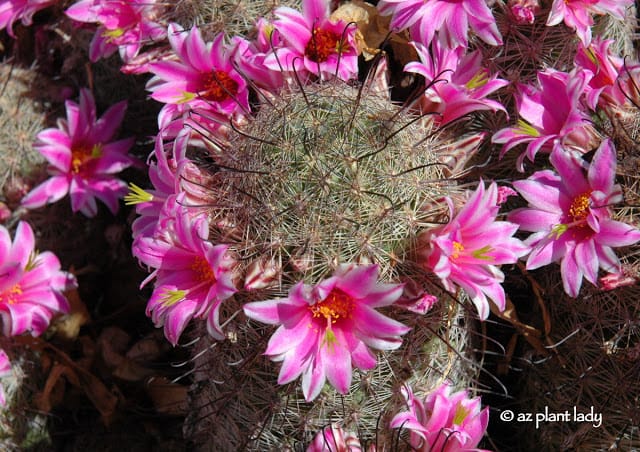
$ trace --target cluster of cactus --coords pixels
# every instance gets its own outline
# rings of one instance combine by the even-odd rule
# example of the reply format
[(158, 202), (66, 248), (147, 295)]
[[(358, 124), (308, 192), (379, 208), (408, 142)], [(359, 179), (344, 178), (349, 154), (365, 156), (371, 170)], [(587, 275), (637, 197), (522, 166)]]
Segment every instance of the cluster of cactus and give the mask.
[(3, 150), (3, 166), (0, 172), (0, 186), (2, 186), (2, 196), (4, 202), (15, 205), (28, 189), (24, 179), (44, 160), (32, 147), (33, 140), (37, 132), (46, 126), (46, 116), (43, 105), (32, 99), (40, 96), (37, 86), (41, 84), (35, 71), (12, 66), (12, 64), (0, 64), (0, 146)]

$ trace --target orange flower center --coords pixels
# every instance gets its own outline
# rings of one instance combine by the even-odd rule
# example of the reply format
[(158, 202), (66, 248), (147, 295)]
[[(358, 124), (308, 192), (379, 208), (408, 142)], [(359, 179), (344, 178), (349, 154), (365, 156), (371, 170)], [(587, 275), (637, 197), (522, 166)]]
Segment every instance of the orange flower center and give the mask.
[(457, 259), (462, 251), (464, 251), (464, 246), (460, 243), (456, 241), (453, 241), (453, 250), (451, 256), (453, 259)]
[(335, 324), (339, 319), (346, 318), (351, 318), (355, 305), (353, 298), (338, 288), (334, 288), (325, 299), (308, 308), (312, 311), (314, 318), (324, 317), (327, 321), (328, 324)]
[(573, 222), (584, 222), (589, 213), (591, 191), (582, 194), (574, 198), (568, 212)]
[(200, 256), (196, 256), (193, 261), (190, 267), (196, 274), (197, 279), (201, 282), (211, 282), (215, 283), (216, 279), (213, 270), (206, 259)]
[(229, 73), (219, 70), (218, 70), (205, 74), (203, 83), (205, 88), (202, 96), (209, 100), (216, 102), (221, 102), (230, 98), (236, 95), (238, 90), (238, 83), (230, 77)]
[(19, 301), (20, 296), (23, 292), (21, 287), (19, 283), (11, 288), (4, 292), (0, 294), (0, 304), (8, 304), (13, 305)]
[(311, 60), (318, 63), (321, 63), (327, 60), (330, 55), (336, 53), (341, 53), (342, 49), (341, 37), (336, 33), (331, 31), (314, 28), (310, 39), (305, 48), (305, 55)]
[(101, 157), (102, 153), (102, 145), (98, 143), (92, 146), (84, 145), (80, 145), (72, 146), (71, 151), (71, 170), (74, 174), (78, 174), (81, 170), (84, 164), (91, 160)]

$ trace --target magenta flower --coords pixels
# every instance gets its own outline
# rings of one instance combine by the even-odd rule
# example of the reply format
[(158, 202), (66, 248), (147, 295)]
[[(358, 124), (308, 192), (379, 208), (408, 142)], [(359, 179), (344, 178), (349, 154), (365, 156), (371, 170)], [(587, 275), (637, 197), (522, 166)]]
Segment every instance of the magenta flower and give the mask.
[(354, 24), (348, 24), (343, 21), (332, 22), (329, 18), (329, 2), (324, 0), (302, 0), (302, 13), (287, 7), (277, 8), (273, 13), (279, 18), (272, 24), (284, 46), (276, 49), (264, 59), (264, 66), (272, 70), (295, 71), (300, 79), (304, 80), (308, 74), (314, 74), (323, 79), (334, 75), (343, 80), (348, 80), (356, 77), (358, 73), (358, 66), (357, 61), (358, 53), (355, 41), (355, 34), (358, 27)]
[(452, 49), (443, 46), (435, 39), (430, 49), (416, 42), (412, 43), (422, 62), (410, 62), (403, 68), (407, 72), (418, 73), (425, 78), (427, 86), (421, 106), (425, 112), (437, 112), (441, 115), (435, 117), (437, 122), (443, 125), (455, 120), (471, 112), (480, 110), (505, 111), (504, 106), (498, 102), (485, 97), (502, 87), (508, 85), (509, 81), (498, 79), (495, 75), (490, 76), (487, 70), (481, 67), (482, 56), (479, 50), (465, 56), (465, 48), (459, 47)]
[(507, 5), (510, 15), (517, 25), (533, 24), (535, 20), (535, 16), (540, 10), (540, 6), (538, 0), (509, 0)]
[(80, 0), (65, 11), (66, 15), (72, 19), (79, 22), (100, 24), (91, 42), (89, 54), (90, 60), (94, 62), (101, 58), (109, 56), (118, 50), (123, 61), (128, 62), (138, 55), (143, 45), (166, 38), (166, 27), (158, 21), (164, 9), (163, 3), (156, 0)]
[(15, 38), (13, 30), (13, 23), (20, 20), (25, 27), (31, 25), (33, 16), (36, 12), (49, 6), (55, 3), (57, 0), (2, 0), (0, 3), (0, 30), (1, 30), (6, 28), (8, 33), (11, 37)]
[(155, 76), (148, 82), (147, 87), (154, 99), (170, 106), (174, 117), (185, 111), (198, 110), (220, 116), (221, 120), (226, 122), (234, 115), (249, 112), (247, 82), (233, 67), (233, 49), (224, 44), (224, 34), (218, 34), (212, 43), (205, 43), (199, 29), (195, 26), (187, 33), (178, 24), (170, 24), (168, 30), (168, 40), (179, 61), (161, 61), (150, 64), (149, 69)]
[(577, 147), (583, 149), (588, 149), (595, 133), (588, 122), (589, 117), (581, 106), (580, 99), (586, 89), (590, 76), (589, 72), (577, 70), (568, 74), (552, 70), (538, 73), (539, 88), (528, 86), (522, 86), (518, 100), (518, 111), (520, 118), (516, 126), (499, 130), (492, 138), (493, 143), (504, 143), (500, 157), (517, 145), (528, 143), (526, 150), (517, 160), (518, 171), (523, 171), (524, 158), (534, 161), (537, 152), (542, 150), (548, 152), (560, 145), (567, 147)]
[(0, 314), (3, 332), (7, 336), (18, 335), (28, 331), (35, 336), (42, 334), (48, 326), (53, 316), (58, 313), (68, 312), (69, 304), (62, 292), (77, 286), (74, 276), (60, 270), (60, 262), (52, 252), (37, 253), (34, 248), (35, 242), (33, 231), (27, 223), (19, 222), (12, 244), (9, 233), (4, 227), (0, 226)]
[(114, 214), (118, 209), (118, 201), (127, 191), (127, 185), (122, 181), (115, 178), (114, 174), (132, 165), (136, 161), (127, 154), (134, 142), (133, 138), (111, 141), (124, 116), (126, 105), (125, 101), (116, 104), (109, 108), (100, 119), (96, 119), (96, 109), (93, 96), (86, 88), (80, 91), (80, 104), (67, 100), (66, 105), (67, 120), (58, 119), (58, 128), (48, 128), (37, 135), (34, 147), (49, 163), (48, 171), (51, 177), (28, 193), (22, 201), (24, 207), (31, 209), (55, 202), (69, 193), (73, 212), (79, 211), (89, 217), (95, 216), (97, 212), (96, 198), (103, 202)]
[(433, 41), (436, 31), (443, 44), (451, 48), (468, 46), (468, 27), (472, 28), (480, 39), (491, 45), (502, 45), (502, 38), (496, 24), (495, 19), (485, 0), (380, 0), (377, 7), (382, 15), (392, 15), (390, 26), (393, 30), (399, 31), (406, 28), (410, 29), (412, 38), (427, 46)]
[(476, 448), (487, 428), (489, 417), (489, 411), (488, 407), (481, 410), (481, 401), (479, 397), (471, 399), (466, 390), (451, 393), (452, 385), (446, 382), (422, 399), (415, 398), (409, 386), (404, 386), (401, 390), (407, 402), (408, 411), (396, 414), (390, 423), (390, 427), (410, 430), (410, 445), (413, 451), (428, 452), (434, 451), (443, 452), (473, 451), (482, 452)]
[(263, 18), (259, 18), (255, 24), (256, 36), (252, 41), (247, 40), (239, 36), (233, 36), (233, 43), (236, 47), (237, 61), (240, 71), (248, 78), (266, 95), (270, 93), (274, 93), (284, 86), (285, 80), (282, 72), (283, 68), (278, 67), (276, 71), (265, 66), (264, 61), (274, 48), (282, 48), (282, 42), (281, 35), (274, 31), (274, 26)]
[(141, 237), (134, 245), (134, 254), (144, 263), (156, 269), (145, 282), (154, 277), (156, 278), (154, 289), (145, 311), (157, 327), (164, 326), (165, 335), (170, 342), (175, 345), (187, 324), (193, 318), (207, 318), (207, 329), (214, 338), (221, 340), (224, 336), (219, 320), (219, 309), (222, 303), (236, 292), (232, 277), (235, 261), (228, 253), (228, 245), (214, 245), (208, 241), (209, 223), (204, 215), (193, 216), (181, 204), (183, 197), (173, 198), (172, 202), (166, 201), (164, 215), (160, 218), (162, 234), (153, 237)]
[(620, 20), (624, 20), (625, 14), (625, 8), (633, 4), (633, 0), (554, 0), (552, 5), (550, 14), (547, 21), (547, 26), (553, 26), (562, 22), (571, 29), (575, 30), (583, 45), (588, 46), (592, 39), (591, 27), (594, 23), (592, 14), (602, 15), (607, 13)]
[(565, 292), (574, 298), (578, 295), (583, 277), (597, 286), (598, 267), (613, 274), (621, 272), (620, 263), (612, 247), (628, 246), (640, 240), (640, 231), (632, 226), (612, 219), (610, 206), (622, 201), (622, 192), (619, 185), (614, 184), (616, 169), (616, 156), (612, 143), (605, 139), (596, 152), (584, 176), (586, 162), (574, 154), (558, 149), (551, 154), (550, 160), (556, 171), (546, 170), (537, 172), (527, 179), (514, 182), (514, 187), (529, 203), (529, 207), (515, 210), (509, 214), (509, 220), (519, 224), (522, 230), (534, 232), (525, 242), (533, 248), (527, 259), (527, 269), (535, 269), (554, 262), (560, 261), (562, 279)]
[[(8, 356), (4, 350), (0, 349), (0, 378), (6, 377), (11, 374), (11, 364)], [(0, 383), (0, 407), (6, 406), (6, 398), (4, 388)]]
[(486, 191), (482, 180), (476, 190), (470, 197), (460, 211), (456, 213), (451, 198), (446, 198), (450, 213), (449, 223), (425, 231), (418, 237), (419, 247), (419, 263), (426, 269), (436, 274), (448, 291), (455, 293), (458, 286), (465, 290), (472, 300), (477, 309), (481, 319), (486, 319), (489, 314), (488, 296), (502, 312), (505, 308), (505, 295), (501, 283), (504, 279), (504, 274), (498, 269), (497, 265), (514, 263), (530, 249), (521, 241), (512, 237), (518, 228), (517, 224), (506, 221), (495, 221), (499, 210), (497, 185), (493, 182)]
[(609, 48), (614, 41), (612, 40), (604, 40), (597, 36), (587, 48), (581, 44), (576, 52), (575, 61), (576, 66), (593, 74), (588, 83), (586, 90), (586, 103), (588, 107), (595, 111), (599, 101), (602, 97), (601, 106), (607, 106), (607, 104), (620, 105), (626, 103), (626, 98), (616, 83), (623, 67), (623, 59), (612, 54)]
[(282, 363), (278, 379), (279, 384), (289, 383), (302, 374), (302, 388), (305, 399), (309, 402), (318, 396), (326, 380), (342, 394), (347, 392), (351, 383), (353, 366), (363, 370), (374, 369), (377, 359), (370, 349), (391, 350), (398, 348), (401, 343), (400, 337), (411, 329), (377, 312), (375, 308), (391, 305), (402, 295), (403, 284), (387, 284), (377, 283), (378, 265), (365, 265), (359, 266), (342, 264), (331, 277), (314, 286), (300, 282), (292, 287), (287, 298), (249, 303), (244, 306), (244, 312), (250, 318), (269, 324), (280, 325), (269, 341), (265, 354)]
[(353, 433), (345, 430), (336, 424), (332, 424), (325, 427), (316, 434), (312, 442), (305, 451), (307, 452), (361, 452), (362, 448), (358, 437)]

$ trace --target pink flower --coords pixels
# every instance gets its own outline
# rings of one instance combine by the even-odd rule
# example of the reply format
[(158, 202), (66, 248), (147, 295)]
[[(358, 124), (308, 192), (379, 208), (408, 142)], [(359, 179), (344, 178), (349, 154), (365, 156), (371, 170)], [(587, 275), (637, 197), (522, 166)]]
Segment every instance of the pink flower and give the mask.
[[(8, 356), (4, 350), (0, 349), (0, 378), (6, 377), (11, 374), (11, 364)], [(4, 388), (0, 383), (0, 406), (2, 407), (6, 406), (6, 398)]]
[(165, 26), (157, 21), (164, 10), (163, 4), (154, 0), (80, 0), (65, 11), (66, 15), (72, 19), (79, 22), (100, 24), (92, 40), (89, 53), (90, 59), (94, 62), (101, 58), (109, 56), (118, 50), (123, 61), (128, 62), (137, 56), (143, 45), (166, 38)]
[(599, 102), (605, 106), (608, 104), (621, 105), (626, 102), (626, 98), (617, 85), (617, 81), (623, 66), (623, 62), (622, 58), (612, 55), (609, 49), (614, 40), (604, 40), (597, 36), (587, 48), (581, 44), (578, 49), (575, 58), (576, 66), (593, 74), (588, 83), (586, 90), (586, 103), (591, 110), (595, 110), (601, 97), (603, 99)]
[(574, 298), (578, 295), (583, 277), (593, 284), (597, 284), (598, 267), (612, 273), (620, 272), (620, 263), (612, 248), (630, 245), (640, 240), (640, 231), (632, 226), (611, 219), (611, 206), (623, 200), (620, 186), (614, 184), (616, 169), (616, 158), (613, 144), (606, 139), (599, 147), (585, 173), (586, 162), (574, 154), (558, 149), (551, 154), (550, 160), (556, 171), (546, 170), (537, 172), (527, 179), (514, 182), (514, 186), (529, 203), (529, 207), (518, 209), (510, 213), (509, 220), (519, 224), (522, 230), (534, 232), (525, 242), (533, 248), (527, 260), (527, 269), (535, 269), (559, 260), (564, 291)]
[(523, 171), (524, 158), (534, 161), (537, 152), (541, 150), (548, 152), (560, 145), (589, 149), (594, 133), (588, 122), (590, 116), (581, 108), (580, 100), (590, 78), (590, 73), (583, 71), (574, 71), (569, 74), (552, 70), (537, 73), (540, 88), (529, 86), (521, 87), (518, 102), (518, 111), (520, 118), (516, 126), (499, 130), (492, 138), (493, 143), (504, 143), (500, 157), (517, 145), (528, 143), (526, 150), (517, 160), (518, 171)]
[(28, 331), (36, 337), (44, 332), (55, 314), (69, 311), (69, 305), (62, 292), (76, 286), (75, 277), (60, 270), (60, 262), (52, 252), (37, 253), (34, 248), (35, 242), (33, 231), (27, 223), (19, 222), (12, 244), (9, 233), (4, 227), (0, 226), (0, 311), (3, 333), (8, 336), (18, 335)]
[(535, 15), (540, 11), (540, 6), (537, 0), (509, 0), (507, 6), (512, 17), (517, 25), (528, 25), (533, 24), (535, 20)]
[(449, 123), (471, 112), (480, 110), (505, 111), (504, 106), (498, 102), (485, 97), (502, 87), (508, 85), (509, 81), (498, 79), (495, 75), (490, 76), (487, 70), (481, 67), (482, 57), (479, 50), (465, 55), (465, 48), (459, 47), (452, 49), (443, 46), (436, 40), (431, 43), (431, 50), (417, 42), (412, 43), (422, 62), (410, 62), (403, 68), (407, 72), (417, 73), (425, 77), (427, 86), (422, 103), (423, 110), (427, 112), (437, 112), (441, 115), (436, 117), (436, 121), (442, 125)]
[(306, 452), (361, 452), (362, 448), (358, 437), (352, 432), (346, 431), (336, 424), (332, 424), (325, 427), (317, 433), (312, 442), (306, 450)]
[(183, 197), (174, 198), (165, 203), (165, 211), (159, 220), (162, 232), (154, 237), (141, 237), (134, 245), (134, 253), (142, 262), (156, 269), (143, 284), (152, 278), (156, 278), (154, 290), (148, 303), (146, 311), (157, 327), (164, 326), (165, 335), (170, 342), (175, 345), (187, 324), (193, 318), (207, 318), (207, 329), (214, 338), (221, 340), (224, 336), (219, 320), (219, 309), (222, 303), (237, 291), (232, 279), (235, 261), (228, 253), (228, 245), (214, 245), (208, 241), (209, 223), (204, 215), (193, 216), (181, 204)]
[(287, 298), (249, 303), (244, 306), (245, 315), (255, 320), (280, 326), (270, 339), (265, 353), (275, 361), (281, 361), (282, 365), (278, 379), (279, 384), (289, 383), (302, 374), (302, 388), (305, 399), (309, 402), (318, 396), (326, 380), (342, 394), (347, 392), (351, 383), (353, 366), (363, 370), (374, 369), (377, 359), (370, 349), (391, 350), (398, 348), (401, 343), (400, 337), (411, 329), (377, 312), (375, 308), (391, 305), (401, 296), (403, 288), (402, 284), (387, 284), (377, 283), (378, 265), (350, 265), (342, 264), (331, 277), (314, 286), (300, 282), (292, 287)]
[(274, 31), (274, 26), (263, 18), (259, 18), (255, 25), (256, 32), (256, 36), (251, 42), (239, 36), (233, 36), (233, 42), (236, 47), (237, 61), (241, 73), (253, 81), (256, 86), (261, 89), (264, 94), (273, 93), (277, 92), (286, 83), (282, 72), (283, 68), (278, 67), (276, 71), (265, 66), (264, 61), (274, 48), (282, 48), (282, 42), (281, 35)]
[(621, 272), (613, 273), (609, 273), (599, 279), (601, 290), (608, 291), (613, 290), (621, 287), (635, 285), (638, 281), (638, 277), (631, 272), (622, 267)]
[(411, 434), (409, 442), (412, 450), (423, 452), (439, 451), (438, 452), (480, 451), (476, 448), (487, 428), (489, 417), (489, 411), (488, 407), (481, 410), (481, 401), (479, 397), (471, 399), (465, 389), (451, 394), (452, 387), (450, 383), (445, 383), (422, 399), (415, 398), (410, 388), (406, 385), (401, 390), (407, 402), (408, 411), (399, 413), (391, 420), (390, 427), (410, 430)]
[(81, 212), (89, 217), (95, 216), (97, 212), (96, 198), (103, 202), (114, 214), (118, 209), (118, 201), (128, 190), (124, 182), (115, 178), (114, 174), (132, 165), (136, 161), (127, 153), (135, 140), (132, 138), (111, 142), (124, 116), (126, 105), (125, 101), (116, 104), (109, 108), (100, 119), (96, 119), (96, 109), (93, 96), (86, 88), (80, 91), (80, 101), (79, 105), (71, 101), (66, 102), (67, 119), (58, 119), (58, 128), (50, 128), (38, 133), (34, 146), (48, 161), (50, 178), (35, 188), (23, 198), (22, 205), (30, 210), (57, 201), (70, 193), (72, 210)]
[(625, 12), (625, 8), (633, 4), (633, 0), (554, 0), (552, 5), (550, 14), (547, 21), (547, 26), (554, 26), (564, 21), (564, 24), (576, 32), (583, 45), (587, 46), (590, 44), (592, 35), (590, 27), (594, 24), (591, 14), (603, 15), (608, 13), (620, 20), (624, 20)]
[(517, 224), (506, 221), (495, 221), (500, 207), (498, 203), (498, 186), (493, 182), (486, 191), (482, 180), (476, 190), (470, 197), (460, 211), (456, 213), (451, 199), (446, 198), (450, 213), (449, 223), (427, 230), (419, 235), (419, 263), (426, 269), (434, 272), (440, 279), (447, 290), (455, 294), (458, 285), (465, 290), (475, 305), (481, 319), (486, 319), (489, 314), (488, 296), (502, 312), (505, 308), (505, 295), (501, 283), (504, 279), (504, 274), (498, 269), (497, 265), (514, 263), (530, 249), (519, 240), (512, 237), (518, 228)]
[(249, 112), (247, 82), (233, 67), (233, 49), (224, 44), (224, 34), (218, 34), (212, 43), (205, 43), (199, 29), (195, 26), (187, 33), (178, 24), (170, 24), (168, 30), (168, 39), (178, 60), (161, 61), (150, 64), (149, 69), (155, 76), (148, 82), (147, 87), (153, 99), (168, 105), (173, 118), (188, 110), (199, 110), (218, 117), (224, 122), (228, 122), (231, 116)]
[(358, 53), (355, 41), (356, 25), (347, 23), (343, 21), (333, 22), (329, 19), (329, 2), (324, 0), (302, 0), (302, 13), (287, 7), (277, 8), (274, 13), (279, 18), (272, 24), (278, 34), (278, 38), (283, 42), (283, 46), (276, 49), (264, 59), (264, 66), (272, 70), (295, 71), (300, 79), (304, 80), (310, 74), (314, 74), (323, 79), (335, 76), (343, 80), (348, 80), (356, 77), (358, 73)]
[(36, 12), (49, 6), (55, 3), (57, 0), (2, 0), (0, 3), (0, 30), (5, 29), (6, 28), (9, 35), (15, 38), (13, 30), (13, 23), (19, 20), (26, 26), (31, 25), (33, 16)]
[(419, 41), (426, 46), (432, 42), (437, 31), (443, 44), (451, 48), (460, 46), (467, 47), (468, 43), (468, 30), (470, 26), (482, 40), (491, 45), (502, 45), (502, 39), (494, 18), (485, 0), (380, 0), (377, 7), (382, 15), (392, 15), (390, 26), (395, 32), (409, 27), (413, 39)]

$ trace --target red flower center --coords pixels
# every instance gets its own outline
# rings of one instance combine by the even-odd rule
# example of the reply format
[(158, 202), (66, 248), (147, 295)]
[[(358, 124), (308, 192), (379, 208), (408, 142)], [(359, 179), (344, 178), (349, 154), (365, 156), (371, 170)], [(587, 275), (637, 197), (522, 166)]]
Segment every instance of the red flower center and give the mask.
[(313, 314), (314, 318), (324, 317), (327, 321), (328, 324), (334, 324), (340, 319), (352, 317), (352, 313), (355, 307), (354, 298), (337, 288), (333, 288), (327, 297), (309, 308)]
[(589, 213), (590, 203), (590, 199), (591, 191), (588, 191), (574, 198), (568, 212), (573, 222), (580, 223), (584, 222)]
[(0, 304), (8, 304), (12, 305), (18, 302), (20, 297), (23, 292), (21, 287), (19, 283), (11, 288), (4, 292), (0, 293)]
[(226, 71), (217, 70), (204, 74), (204, 78), (203, 83), (205, 88), (202, 94), (203, 97), (214, 102), (221, 102), (230, 98), (231, 98), (237, 94), (239, 85)]
[(326, 61), (331, 54), (343, 52), (341, 38), (337, 33), (331, 31), (314, 28), (310, 39), (305, 48), (305, 55), (312, 61), (319, 63)]
[(78, 174), (81, 171), (84, 164), (91, 160), (101, 157), (102, 153), (102, 147), (99, 143), (92, 146), (88, 145), (80, 145), (72, 146), (71, 151), (71, 170), (74, 174)]
[(197, 279), (201, 282), (210, 282), (215, 283), (216, 279), (213, 270), (206, 259), (200, 256), (196, 256), (193, 261), (190, 267), (196, 274)]

